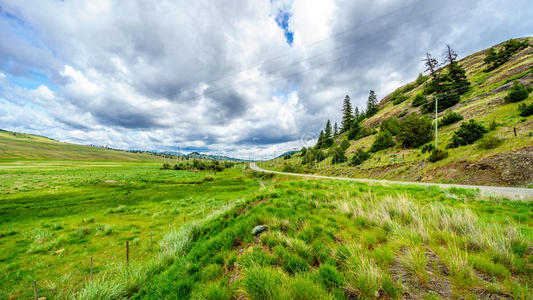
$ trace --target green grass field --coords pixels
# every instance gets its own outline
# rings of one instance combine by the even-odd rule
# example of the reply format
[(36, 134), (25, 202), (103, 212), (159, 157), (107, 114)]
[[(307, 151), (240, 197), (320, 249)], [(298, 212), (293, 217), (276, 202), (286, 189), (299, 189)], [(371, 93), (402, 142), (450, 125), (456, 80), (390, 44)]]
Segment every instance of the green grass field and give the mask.
[[(533, 274), (533, 203), (481, 198), (476, 192), (456, 189), (442, 191), (436, 188), (373, 185), (322, 180), (307, 180), (259, 174), (240, 166), (217, 173), (214, 181), (206, 181), (206, 172), (160, 170), (160, 165), (151, 163), (66, 161), (25, 161), (0, 163), (0, 298), (32, 298), (32, 281), (36, 279), (40, 295), (48, 298), (105, 299), (133, 298), (138, 299), (324, 299), (379, 298), (400, 299), (475, 298), (509, 296), (519, 299), (530, 299)], [(264, 224), (269, 229), (257, 237), (253, 235), (252, 228)], [(125, 241), (130, 243), (130, 265), (126, 265)], [(90, 273), (90, 256), (94, 262), (93, 278)], [(150, 246), (150, 232), (153, 240), (153, 251)]]

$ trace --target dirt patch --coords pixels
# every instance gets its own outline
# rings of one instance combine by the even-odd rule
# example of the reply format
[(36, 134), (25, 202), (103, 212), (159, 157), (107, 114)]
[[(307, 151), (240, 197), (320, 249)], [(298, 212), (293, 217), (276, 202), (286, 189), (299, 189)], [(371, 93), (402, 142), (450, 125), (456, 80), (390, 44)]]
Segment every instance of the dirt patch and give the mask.
[(118, 182), (119, 181), (113, 180), (104, 180), (104, 183), (117, 184)]

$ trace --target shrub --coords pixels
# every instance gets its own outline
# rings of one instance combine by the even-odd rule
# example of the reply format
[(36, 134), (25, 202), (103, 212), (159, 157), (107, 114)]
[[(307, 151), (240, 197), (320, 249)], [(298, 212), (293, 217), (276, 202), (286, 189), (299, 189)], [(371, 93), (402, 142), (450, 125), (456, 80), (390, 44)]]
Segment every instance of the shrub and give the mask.
[(427, 101), (426, 97), (422, 94), (424, 93), (418, 93), (414, 98), (412, 102), (412, 107), (417, 107), (422, 105), (426, 103)]
[[(437, 111), (439, 112), (443, 111), (448, 108), (453, 106), (459, 102), (460, 100), (460, 94), (455, 92), (445, 92), (436, 95), (437, 99), (438, 99), (437, 104)], [(435, 111), (435, 105), (434, 101), (428, 101), (423, 105), (422, 110), (425, 112), (431, 113)]]
[(529, 104), (521, 103), (518, 107), (518, 111), (520, 112), (520, 116), (525, 117), (529, 116), (533, 114), (533, 103)]
[(385, 131), (380, 131), (377, 135), (371, 147), (370, 151), (372, 152), (376, 152), (394, 146), (394, 142), (392, 138), (392, 134), (387, 130), (383, 130)]
[(403, 94), (403, 91), (399, 89), (398, 88), (391, 96), (391, 97), (390, 101), (395, 105), (399, 104), (403, 102), (409, 98), (407, 95)]
[(421, 147), (421, 152), (423, 153), (427, 153), (433, 151), (435, 148), (435, 146), (431, 143), (427, 144), (425, 144), (425, 145)]
[(334, 147), (336, 148), (332, 149), (332, 163), (342, 163), (347, 161), (347, 159), (345, 155), (343, 150), (339, 147)]
[(215, 179), (216, 178), (212, 175), (207, 175), (204, 177), (204, 181), (214, 181)]
[(448, 152), (446, 150), (438, 149), (434, 149), (428, 159), (429, 159), (430, 162), (435, 162), (444, 159), (448, 156)]
[(370, 158), (371, 154), (361, 149), (357, 149), (357, 150), (352, 159), (350, 163), (351, 166), (356, 166), (361, 164), (365, 161)]
[(484, 61), (485, 64), (487, 64), (487, 72), (494, 69), (508, 61), (512, 56), (522, 48), (527, 47), (528, 43), (527, 39), (520, 41), (516, 39), (513, 39), (506, 41), (501, 50), (497, 51), (493, 48), (488, 49)]
[(449, 125), (457, 122), (463, 120), (463, 116), (453, 111), (449, 111), (438, 121), (438, 125), (439, 127)]
[(380, 127), (381, 131), (387, 130), (394, 136), (398, 133), (400, 124), (397, 117), (393, 117), (391, 118), (386, 120), (380, 123)]
[(481, 149), (493, 149), (497, 147), (503, 143), (503, 139), (493, 136), (486, 136), (484, 137), (478, 141), (478, 147)]
[(471, 144), (482, 138), (485, 133), (487, 133), (487, 130), (482, 124), (472, 119), (467, 122), (463, 122), (458, 130), (454, 132), (452, 138), (452, 142), (448, 146), (448, 148), (453, 148), (465, 145)]
[(527, 87), (516, 81), (515, 81), (513, 85), (509, 90), (507, 95), (504, 98), (505, 102), (510, 103), (518, 102), (523, 100), (527, 98), (529, 94), (529, 91)]
[(343, 140), (340, 145), (340, 148), (344, 151), (345, 151), (350, 147), (350, 143), (347, 139), (343, 139)]
[(420, 146), (426, 143), (431, 140), (433, 136), (432, 131), (431, 121), (424, 117), (420, 117), (415, 113), (411, 113), (408, 117), (401, 122), (400, 125), (399, 131), (396, 137), (399, 142), (405, 147), (410, 148), (415, 148)]

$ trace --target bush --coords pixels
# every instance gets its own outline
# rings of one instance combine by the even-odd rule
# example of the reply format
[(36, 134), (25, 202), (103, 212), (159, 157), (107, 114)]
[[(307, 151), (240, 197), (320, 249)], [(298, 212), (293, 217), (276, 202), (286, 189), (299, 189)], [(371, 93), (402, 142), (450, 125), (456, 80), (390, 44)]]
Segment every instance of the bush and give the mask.
[(334, 147), (336, 148), (332, 149), (332, 163), (342, 163), (347, 161), (347, 159), (345, 155), (343, 150), (339, 147)]
[(521, 103), (518, 107), (518, 111), (520, 112), (520, 116), (524, 117), (529, 116), (533, 114), (533, 103), (532, 103), (528, 105), (524, 103)]
[[(437, 105), (437, 111), (439, 112), (443, 111), (448, 108), (453, 106), (459, 102), (460, 100), (460, 94), (455, 92), (448, 92), (450, 93), (444, 92), (446, 93), (437, 94), (436, 96), (438, 100)], [(421, 109), (425, 112), (431, 113), (435, 111), (435, 105), (434, 101), (428, 101), (430, 102), (426, 102)]]
[(463, 120), (463, 116), (453, 111), (449, 111), (438, 121), (438, 125), (439, 127), (449, 125), (457, 122)]
[(380, 123), (380, 127), (381, 131), (383, 131), (387, 130), (394, 136), (398, 133), (400, 124), (398, 119), (397, 117), (393, 117), (391, 118), (386, 120)]
[(387, 130), (383, 130), (385, 131), (380, 131), (377, 135), (371, 147), (370, 151), (372, 152), (376, 152), (381, 150), (386, 149), (395, 145), (393, 140), (392, 138), (392, 134)]
[(448, 153), (446, 150), (438, 149), (434, 149), (428, 159), (429, 159), (430, 162), (435, 162), (443, 159), (447, 157), (448, 157)]
[(493, 136), (486, 136), (478, 141), (478, 147), (481, 149), (493, 149), (497, 147), (503, 143), (503, 139)]
[(350, 147), (350, 143), (347, 139), (343, 139), (343, 140), (340, 145), (340, 148), (344, 151), (345, 151)]
[(516, 81), (515, 81), (513, 85), (509, 90), (508, 94), (504, 97), (505, 102), (510, 103), (518, 102), (523, 100), (527, 98), (529, 94), (529, 91), (527, 87)]
[(417, 107), (422, 105), (426, 103), (427, 101), (426, 97), (422, 94), (424, 93), (418, 93), (414, 98), (412, 102), (412, 107)]
[(467, 122), (463, 122), (458, 130), (454, 132), (452, 138), (452, 142), (448, 146), (448, 148), (453, 148), (461, 146), (466, 145), (472, 144), (478, 140), (483, 137), (484, 134), (488, 132), (484, 126), (478, 122), (474, 120), (470, 120)]
[(352, 158), (351, 162), (350, 163), (351, 166), (356, 166), (361, 164), (365, 161), (370, 158), (371, 154), (361, 149), (358, 149)]
[(508, 61), (512, 56), (521, 49), (528, 46), (528, 41), (527, 39), (520, 41), (516, 39), (515, 40), (511, 39), (506, 42), (505, 43), (500, 51), (497, 51), (493, 48), (488, 49), (487, 53), (484, 60), (484, 63), (487, 64), (487, 72), (494, 69)]
[(216, 180), (214, 179), (216, 178), (212, 175), (207, 175), (204, 177), (204, 181), (208, 181), (208, 182)]
[(425, 144), (425, 145), (421, 147), (421, 152), (423, 153), (427, 153), (433, 151), (435, 148), (435, 146), (431, 143), (427, 144)]
[(420, 117), (415, 113), (413, 113), (410, 115), (400, 123), (399, 131), (396, 137), (399, 142), (405, 147), (410, 148), (415, 148), (420, 146), (430, 141), (433, 138), (431, 122), (428, 118)]
[(403, 94), (404, 93), (400, 90), (396, 90), (391, 96), (391, 97), (390, 101), (395, 105), (399, 104), (403, 102), (409, 98), (407, 95)]

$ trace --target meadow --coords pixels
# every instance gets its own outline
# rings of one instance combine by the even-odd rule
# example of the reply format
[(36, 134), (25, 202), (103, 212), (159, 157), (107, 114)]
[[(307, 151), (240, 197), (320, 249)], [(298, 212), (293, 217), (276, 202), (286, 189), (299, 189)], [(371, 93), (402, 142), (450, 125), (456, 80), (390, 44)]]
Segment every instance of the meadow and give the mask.
[(73, 291), (79, 289), (90, 276), (90, 257), (93, 257), (93, 278), (119, 270), (126, 263), (125, 242), (129, 240), (130, 264), (146, 261), (159, 252), (159, 243), (164, 235), (188, 222), (201, 218), (246, 196), (251, 189), (257, 189), (257, 183), (242, 176), (239, 169), (232, 169), (215, 175), (207, 172), (167, 171), (160, 170), (161, 164), (119, 162), (47, 161), (20, 161), (0, 164), (0, 279), (0, 299), (11, 298), (28, 298), (33, 295), (32, 282), (37, 279), (39, 295), (50, 297), (68, 295)]
[[(3, 164), (0, 170), (0, 193), (1, 298), (27, 298), (32, 296), (32, 280), (38, 280), (39, 295), (52, 299), (119, 299), (123, 298), (146, 299), (369, 299), (511, 298), (530, 299), (533, 274), (533, 203), (494, 198), (482, 198), (476, 191), (456, 189), (442, 190), (435, 187), (413, 187), (302, 179), (259, 173), (238, 166), (216, 173), (160, 170), (160, 165), (136, 163), (41, 162)], [(255, 235), (252, 231), (256, 225), (268, 225), (267, 231)], [(125, 240), (130, 243), (130, 264), (125, 263)], [(93, 277), (90, 273), (90, 256), (94, 259)], [(154, 246), (150, 248), (150, 232)]]

